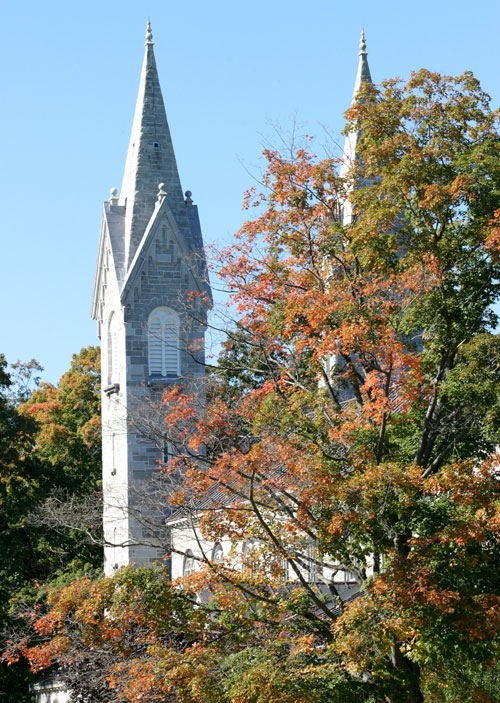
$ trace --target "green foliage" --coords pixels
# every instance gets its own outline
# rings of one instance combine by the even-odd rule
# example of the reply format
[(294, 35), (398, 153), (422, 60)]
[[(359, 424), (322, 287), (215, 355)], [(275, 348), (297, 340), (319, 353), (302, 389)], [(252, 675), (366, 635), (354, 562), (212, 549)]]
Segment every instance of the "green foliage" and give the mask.
[(358, 703), (371, 703), (375, 701), (373, 687), (353, 679), (343, 670), (338, 661), (332, 660), (327, 654), (311, 653), (294, 653), (287, 644), (270, 643), (269, 646), (248, 648), (227, 657), (220, 666), (223, 679), (224, 701), (228, 703), (243, 700), (247, 703), (266, 703), (270, 700), (285, 703), (343, 703), (347, 700), (354, 700)]
[(10, 365), (10, 370), (9, 372), (11, 384), (9, 395), (10, 399), (17, 405), (28, 400), (34, 388), (40, 385), (41, 376), (35, 374), (43, 372), (43, 368), (34, 358), (27, 362), (18, 361)]
[(217, 394), (228, 399), (246, 393), (251, 390), (260, 387), (265, 380), (272, 377), (272, 372), (271, 368), (272, 360), (266, 357), (265, 351), (241, 325), (237, 325), (234, 331), (228, 333), (228, 337), (219, 356), (215, 373), (218, 381)]
[(57, 468), (57, 472), (51, 476), (51, 483), (53, 487), (59, 486), (73, 492), (88, 492), (100, 486), (100, 455), (101, 449), (100, 430), (100, 353), (98, 348), (89, 347), (74, 355), (70, 368), (61, 378), (57, 387), (50, 384), (42, 384), (19, 409), (20, 413), (36, 420), (37, 426), (35, 456), (46, 465)]
[[(60, 578), (69, 572), (77, 573), (101, 566), (102, 553), (100, 548), (83, 543), (79, 534), (52, 529), (33, 517), (49, 496), (57, 489), (82, 497), (100, 486), (100, 434), (99, 349), (89, 348), (74, 356), (71, 367), (63, 376), (58, 387), (43, 383), (27, 397), (33, 373), (41, 369), (34, 360), (25, 365), (17, 363), (10, 375), (4, 356), (0, 357), (0, 552), (2, 556), (0, 567), (0, 625), (6, 633), (14, 625), (9, 613), (22, 602), (35, 602), (40, 596), (39, 583), (47, 579)], [(28, 684), (32, 678), (24, 661), (10, 667), (0, 666), (0, 689), (3, 693), (2, 703), (23, 703), (34, 699), (28, 692)]]

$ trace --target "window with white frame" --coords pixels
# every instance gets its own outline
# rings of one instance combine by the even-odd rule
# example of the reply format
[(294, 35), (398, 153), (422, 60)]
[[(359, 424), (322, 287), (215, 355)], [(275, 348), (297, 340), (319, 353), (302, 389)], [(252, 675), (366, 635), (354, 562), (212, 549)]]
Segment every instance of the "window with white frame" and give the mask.
[(221, 544), (220, 543), (216, 543), (212, 551), (212, 561), (217, 564), (219, 564), (223, 561), (224, 555), (223, 548)]
[(252, 572), (259, 566), (258, 561), (259, 553), (259, 544), (257, 540), (252, 538), (243, 542), (242, 548), (243, 564), (246, 568), (250, 569)]
[(187, 550), (184, 557), (183, 570), (183, 576), (187, 576), (195, 572), (195, 561), (194, 556), (191, 550)]
[(179, 315), (173, 310), (166, 307), (158, 307), (151, 312), (148, 321), (148, 342), (149, 372), (150, 376), (175, 377), (180, 375), (179, 332)]
[(314, 542), (310, 542), (307, 546), (307, 550), (305, 556), (305, 562), (306, 560), (308, 574), (307, 574), (309, 582), (313, 582), (317, 580), (319, 575), (321, 574), (321, 570), (319, 562), (319, 555), (317, 546)]
[(351, 570), (346, 569), (341, 572), (342, 574), (344, 584), (345, 583), (356, 583), (357, 579), (355, 573)]

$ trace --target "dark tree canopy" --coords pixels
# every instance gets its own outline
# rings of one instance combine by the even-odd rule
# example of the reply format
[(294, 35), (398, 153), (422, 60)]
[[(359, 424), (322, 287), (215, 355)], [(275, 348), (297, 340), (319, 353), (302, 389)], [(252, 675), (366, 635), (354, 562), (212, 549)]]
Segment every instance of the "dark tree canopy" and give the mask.
[[(80, 499), (97, 489), (100, 484), (101, 467), (100, 446), (100, 383), (99, 350), (91, 347), (74, 355), (71, 367), (62, 377), (58, 386), (40, 384), (30, 395), (27, 384), (32, 370), (41, 368), (33, 361), (27, 365), (15, 364), (11, 372), (4, 357), (0, 357), (0, 549), (2, 556), (0, 567), (0, 624), (4, 635), (14, 626), (10, 611), (18, 607), (14, 601), (35, 600), (39, 594), (39, 584), (65, 573), (100, 568), (102, 561), (102, 549), (83, 540), (80, 533), (51, 529), (36, 514), (53, 495), (66, 498), (70, 495)], [(20, 664), (7, 668), (4, 663), (0, 668), (0, 688), (5, 702), (20, 703), (33, 700), (27, 691), (31, 678), (25, 665)]]

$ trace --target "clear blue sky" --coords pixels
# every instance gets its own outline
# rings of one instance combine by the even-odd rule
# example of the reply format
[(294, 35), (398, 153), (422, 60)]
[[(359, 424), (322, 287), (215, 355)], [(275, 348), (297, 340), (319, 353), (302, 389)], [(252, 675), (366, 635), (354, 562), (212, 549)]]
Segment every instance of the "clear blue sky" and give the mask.
[(349, 104), (355, 76), (360, 29), (365, 26), (371, 71), (374, 81), (393, 76), (407, 77), (410, 71), (423, 67), (455, 75), (469, 68), (478, 76), (497, 107), (500, 103), (500, 51), (499, 47), (500, 3), (496, 0), (420, 0), (414, 3), (392, 0), (347, 2), (319, 0), (192, 1), (185, 3), (149, 0), (106, 3), (93, 0), (78, 3), (26, 0), (21, 5), (5, 0), (0, 5), (0, 63), (2, 67), (1, 154), (2, 239), (0, 348), (10, 361), (37, 358), (45, 368), (44, 378), (55, 383), (69, 365), (72, 352), (98, 341), (90, 309), (102, 203), (113, 186), (120, 187), (142, 60), (145, 23), (151, 17), (158, 68), (184, 189), (192, 189), (194, 201), (199, 205), (206, 242), (229, 241), (242, 221), (242, 192), (253, 182), (246, 169), (258, 174), (263, 143), (275, 140), (274, 124), (287, 132), (295, 119), (308, 134), (341, 134), (343, 112)]

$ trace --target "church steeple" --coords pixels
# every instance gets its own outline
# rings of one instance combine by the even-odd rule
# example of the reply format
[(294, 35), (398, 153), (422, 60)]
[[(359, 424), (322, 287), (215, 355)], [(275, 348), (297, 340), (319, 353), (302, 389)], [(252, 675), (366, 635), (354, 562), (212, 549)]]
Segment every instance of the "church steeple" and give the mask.
[[(104, 202), (92, 311), (102, 343), (102, 420), (104, 529), (105, 541), (105, 573), (110, 576), (117, 567), (130, 563), (149, 566), (165, 555), (165, 544), (161, 535), (165, 517), (163, 505), (158, 513), (148, 501), (159, 464), (164, 460), (167, 443), (161, 421), (161, 397), (166, 388), (180, 384), (184, 393), (192, 393), (201, 405), (204, 396), (205, 360), (204, 338), (206, 318), (211, 296), (198, 211), (189, 191), (183, 196), (155, 62), (151, 27), (148, 19), (145, 42), (145, 54), (120, 199), (114, 187), (108, 202)], [(148, 507), (142, 515), (140, 506), (145, 501)]]
[(369, 67), (367, 57), (365, 34), (364, 29), (362, 29), (359, 48), (359, 58), (357, 74), (353, 94), (353, 101), (355, 100), (363, 83), (372, 83), (372, 81)]
[(185, 223), (185, 205), (158, 75), (154, 53), (151, 26), (148, 18), (146, 30), (145, 52), (135, 112), (127, 156), (119, 204), (126, 206), (125, 225), (125, 267), (129, 267), (154, 210), (158, 192), (158, 184), (162, 182), (167, 193), (167, 201), (174, 218)]
[[(351, 105), (355, 104), (361, 88), (363, 84), (367, 83), (371, 84), (372, 80), (367, 57), (365, 33), (363, 28), (361, 35), (359, 49), (359, 57), (358, 66)], [(342, 176), (347, 176), (350, 168), (356, 157), (357, 146), (360, 135), (358, 131), (351, 131), (346, 136), (344, 146), (343, 159), (340, 172)], [(343, 209), (344, 217), (344, 223), (350, 222), (352, 217), (352, 208), (348, 199), (344, 205)]]

